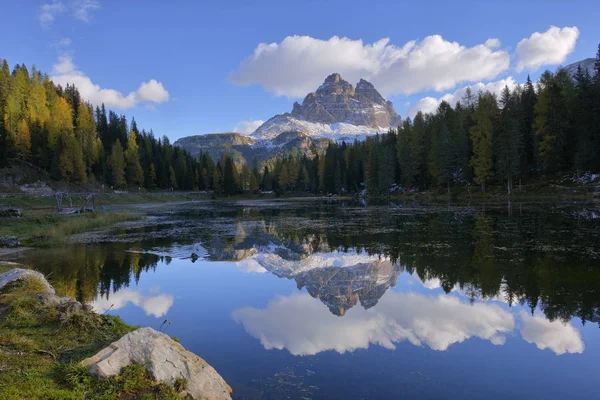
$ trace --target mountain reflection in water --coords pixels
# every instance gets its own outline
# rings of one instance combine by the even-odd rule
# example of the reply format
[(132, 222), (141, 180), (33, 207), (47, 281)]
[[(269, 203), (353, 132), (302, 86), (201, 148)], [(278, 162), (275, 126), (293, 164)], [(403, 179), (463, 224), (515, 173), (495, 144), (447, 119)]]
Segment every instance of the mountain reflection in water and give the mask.
[[(241, 354), (248, 350), (248, 360), (264, 360), (260, 372), (274, 368), (283, 359), (273, 349), (283, 350), (289, 356), (322, 356), (333, 373), (344, 370), (331, 357), (359, 356), (367, 348), (364, 368), (373, 369), (378, 348), (385, 350), (407, 346), (436, 353), (452, 353), (462, 342), (507, 351), (522, 362), (525, 353), (531, 368), (550, 368), (549, 360), (537, 362), (532, 352), (551, 354), (555, 359), (568, 360), (588, 354), (600, 355), (589, 326), (600, 325), (600, 255), (597, 244), (600, 228), (595, 209), (587, 205), (551, 205), (497, 206), (426, 206), (403, 204), (392, 207), (361, 207), (315, 203), (261, 204), (234, 203), (220, 206), (184, 206), (170, 210), (168, 218), (156, 211), (160, 224), (117, 228), (99, 240), (114, 242), (26, 252), (23, 256), (25, 262), (48, 275), (59, 292), (93, 304), (97, 311), (126, 315), (126, 321), (159, 327), (165, 319), (174, 320), (173, 331), (192, 349), (207, 357), (244, 398), (275, 398), (300, 393), (299, 388), (282, 389), (279, 372), (269, 379), (247, 377), (257, 372), (240, 369)], [(332, 383), (319, 382), (320, 392), (308, 383), (301, 393), (320, 398), (331, 397)], [(303, 382), (325, 376), (325, 372), (300, 374), (286, 363), (285, 374)], [(371, 397), (369, 386), (363, 382), (359, 389)], [(314, 358), (309, 371), (325, 362)], [(459, 397), (466, 394), (456, 387), (451, 393)], [(229, 347), (235, 352), (223, 358)], [(258, 350), (274, 355), (259, 356)]]

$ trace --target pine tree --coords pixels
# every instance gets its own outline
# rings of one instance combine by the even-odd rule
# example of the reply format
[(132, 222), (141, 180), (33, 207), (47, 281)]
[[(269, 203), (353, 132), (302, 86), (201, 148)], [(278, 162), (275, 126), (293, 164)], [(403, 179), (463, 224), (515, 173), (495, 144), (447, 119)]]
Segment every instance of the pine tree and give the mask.
[(108, 163), (110, 168), (111, 176), (111, 184), (116, 188), (121, 188), (125, 187), (126, 183), (125, 176), (125, 168), (126, 164), (123, 152), (123, 148), (119, 139), (117, 139), (113, 145), (112, 148)]
[(414, 169), (415, 163), (413, 149), (411, 145), (412, 131), (412, 127), (410, 118), (407, 118), (403, 123), (398, 132), (397, 149), (397, 153), (399, 168), (401, 176), (400, 183), (409, 189), (414, 183)]
[(494, 125), (493, 125), (498, 113), (497, 104), (495, 99), (491, 93), (486, 93), (480, 94), (476, 111), (474, 116), (475, 124), (470, 130), (470, 136), (473, 143), (473, 155), (470, 163), (474, 170), (475, 176), (475, 182), (481, 185), (482, 191), (485, 193), (486, 183), (492, 176), (493, 157), (492, 152), (492, 145)]
[(169, 183), (171, 188), (174, 189), (178, 189), (178, 184), (176, 174), (174, 168), (171, 166), (169, 166)]
[(150, 190), (154, 190), (156, 186), (156, 171), (154, 163), (153, 162), (150, 166), (148, 179), (148, 183), (147, 188)]
[(234, 164), (232, 158), (226, 154), (224, 162), (223, 185), (223, 189), (225, 194), (230, 195), (234, 195), (237, 193), (237, 189)]
[(523, 140), (523, 159), (521, 163), (524, 169), (528, 174), (532, 174), (536, 169), (537, 141), (534, 127), (535, 113), (535, 106), (537, 102), (537, 95), (533, 84), (528, 74), (528, 77), (521, 98), (521, 111), (522, 115), (519, 130), (521, 131)]
[(522, 152), (523, 148), (523, 144), (520, 126), (520, 117), (518, 108), (519, 100), (516, 92), (511, 93), (508, 87), (505, 87), (502, 93), (500, 102), (502, 109), (501, 114), (500, 127), (497, 135), (494, 141), (494, 154), (496, 170), (500, 178), (506, 179), (507, 185), (507, 191), (509, 195), (513, 193), (513, 177), (519, 176), (521, 169), (521, 161), (525, 158)]

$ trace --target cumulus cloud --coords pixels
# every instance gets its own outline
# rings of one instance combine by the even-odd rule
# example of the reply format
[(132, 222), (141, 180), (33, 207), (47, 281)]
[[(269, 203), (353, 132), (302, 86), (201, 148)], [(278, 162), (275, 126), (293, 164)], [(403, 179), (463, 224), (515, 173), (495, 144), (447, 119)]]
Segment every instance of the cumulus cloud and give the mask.
[(335, 36), (325, 41), (308, 36), (288, 36), (280, 43), (260, 43), (251, 55), (241, 62), (236, 72), (231, 75), (231, 81), (240, 85), (260, 84), (267, 90), (278, 95), (293, 97), (301, 97), (314, 90), (327, 75), (337, 71), (345, 79), (353, 83), (362, 78), (370, 80), (384, 95), (408, 94), (431, 89), (438, 91), (450, 89), (462, 82), (475, 82), (494, 78), (509, 67), (510, 58), (508, 52), (494, 49), (501, 43), (496, 39), (489, 39), (485, 43), (469, 47), (445, 40), (441, 35), (431, 35), (420, 41), (412, 40), (399, 47), (390, 43), (390, 39), (384, 38), (371, 44), (366, 44), (361, 40), (354, 40)]
[(547, 348), (551, 350), (558, 355), (566, 353), (583, 353), (584, 349), (584, 344), (581, 338), (579, 331), (569, 323), (565, 324), (558, 321), (550, 321), (540, 316), (533, 316), (522, 310), (520, 314), (521, 320), (521, 327), (520, 329), (523, 339), (530, 343), (534, 343), (538, 348), (543, 350)]
[(172, 306), (174, 302), (174, 297), (169, 294), (163, 294), (157, 293), (158, 289), (152, 291), (154, 294), (146, 296), (139, 291), (124, 289), (112, 294), (109, 299), (104, 298), (100, 298), (92, 303), (94, 310), (100, 314), (110, 309), (117, 310), (122, 308), (131, 303), (143, 309), (146, 315), (151, 315), (157, 318), (166, 315), (169, 310)]
[(85, 22), (89, 22), (91, 18), (92, 13), (96, 10), (100, 8), (100, 3), (96, 0), (72, 0), (73, 16), (77, 19)]
[(517, 45), (516, 50), (518, 61), (516, 69), (520, 72), (525, 69), (536, 70), (545, 65), (556, 65), (562, 63), (566, 58), (574, 49), (577, 40), (579, 36), (579, 29), (576, 27), (566, 27), (560, 28), (552, 25), (547, 31), (542, 33), (538, 32), (533, 33), (529, 38), (522, 39)]
[(234, 129), (233, 127), (233, 132), (236, 132), (244, 134), (250, 134), (254, 132), (258, 127), (264, 123), (264, 121), (262, 120), (245, 120), (247, 121), (242, 121), (235, 125)]
[(437, 297), (411, 293), (388, 292), (374, 309), (366, 310), (359, 308), (352, 309), (342, 318), (333, 315), (317, 300), (306, 294), (295, 294), (288, 297), (281, 297), (271, 302), (263, 309), (249, 307), (233, 311), (233, 320), (242, 324), (248, 333), (259, 340), (266, 349), (286, 349), (293, 355), (313, 355), (323, 351), (334, 350), (340, 353), (367, 348), (373, 343), (393, 350), (396, 343), (406, 340), (415, 345), (426, 345), (435, 350), (443, 351), (453, 344), (462, 342), (472, 337), (478, 337), (497, 345), (505, 344), (505, 334), (513, 330), (515, 325), (514, 316), (497, 305), (479, 303), (471, 305), (451, 296), (442, 295)]
[(51, 3), (44, 3), (40, 8), (39, 15), (39, 19), (42, 25), (47, 25), (52, 23), (55, 19), (57, 15), (66, 11), (66, 7), (62, 2), (58, 1), (54, 1)]
[(507, 85), (511, 90), (515, 88), (517, 84), (512, 77), (509, 77), (498, 81), (485, 83), (481, 82), (463, 87), (452, 93), (448, 93), (438, 98), (428, 96), (423, 98), (410, 108), (406, 115), (413, 118), (419, 110), (425, 113), (434, 112), (442, 101), (446, 101), (453, 106), (460, 100), (463, 98), (468, 88), (470, 88), (474, 96), (480, 91), (490, 91), (498, 96)]
[(116, 90), (102, 88), (98, 85), (93, 83), (89, 77), (75, 66), (70, 56), (60, 56), (58, 62), (53, 67), (53, 72), (51, 78), (55, 83), (64, 86), (68, 83), (73, 84), (77, 87), (83, 99), (90, 102), (94, 105), (99, 105), (103, 103), (110, 108), (127, 109), (134, 107), (140, 103), (149, 103), (160, 104), (169, 101), (169, 93), (160, 82), (153, 79), (147, 82), (143, 82), (136, 91), (125, 95)]

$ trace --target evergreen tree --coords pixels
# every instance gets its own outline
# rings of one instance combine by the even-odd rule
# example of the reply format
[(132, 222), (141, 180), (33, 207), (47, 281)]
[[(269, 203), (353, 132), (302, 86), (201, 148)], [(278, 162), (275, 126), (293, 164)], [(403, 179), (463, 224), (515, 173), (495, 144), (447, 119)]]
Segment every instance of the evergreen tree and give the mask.
[(235, 173), (235, 167), (232, 159), (229, 155), (225, 155), (224, 160), (223, 186), (224, 193), (228, 195), (234, 195), (237, 193), (237, 189)]
[(125, 187), (126, 183), (125, 176), (125, 168), (126, 164), (122, 144), (118, 138), (113, 145), (109, 159), (108, 164), (110, 168), (110, 173), (111, 179), (110, 183), (116, 188), (121, 188)]
[(517, 92), (511, 93), (508, 87), (505, 87), (502, 93), (500, 102), (502, 109), (501, 114), (500, 127), (494, 142), (494, 147), (495, 163), (497, 174), (505, 179), (507, 183), (507, 191), (509, 195), (513, 193), (513, 177), (519, 176), (521, 169), (521, 161), (526, 158), (522, 154), (523, 144), (520, 127), (520, 118), (518, 106), (519, 101)]
[(173, 166), (169, 166), (169, 184), (172, 189), (178, 189), (178, 184), (176, 174), (174, 169)]
[(486, 183), (492, 176), (493, 157), (492, 152), (492, 142), (493, 138), (494, 122), (497, 117), (498, 112), (496, 100), (491, 93), (487, 92), (479, 95), (476, 111), (474, 116), (475, 124), (470, 130), (470, 136), (473, 143), (473, 155), (471, 159), (471, 166), (473, 167), (475, 175), (475, 182), (481, 185), (482, 191), (485, 192)]

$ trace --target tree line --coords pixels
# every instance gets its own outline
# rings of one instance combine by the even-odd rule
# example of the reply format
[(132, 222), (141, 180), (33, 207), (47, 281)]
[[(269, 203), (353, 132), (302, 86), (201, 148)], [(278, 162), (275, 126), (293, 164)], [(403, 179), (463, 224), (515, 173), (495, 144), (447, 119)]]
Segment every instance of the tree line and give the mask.
[(452, 185), (479, 185), (484, 193), (488, 184), (505, 184), (510, 195), (517, 181), (556, 177), (561, 173), (581, 174), (586, 171), (600, 172), (600, 45), (592, 76), (580, 67), (572, 78), (565, 69), (544, 72), (535, 85), (528, 76), (527, 82), (512, 89), (505, 87), (499, 97), (489, 92), (473, 93), (469, 88), (461, 100), (453, 107), (443, 100), (434, 113), (417, 113), (413, 119), (407, 118), (395, 129), (391, 129), (386, 133), (348, 144), (331, 142), (325, 152), (310, 159), (295, 152), (285, 157), (271, 161), (271, 170), (266, 166), (258, 178), (261, 188), (283, 191), (296, 190), (330, 193), (359, 192), (366, 188), (371, 195), (387, 194), (394, 185), (402, 190), (425, 190), (444, 186), (450, 192)]
[(95, 108), (89, 103), (84, 101), (74, 84), (63, 87), (54, 84), (47, 74), (43, 74), (33, 66), (30, 72), (25, 65), (16, 65), (11, 72), (7, 60), (0, 60), (0, 168), (18, 161), (31, 164), (49, 173), (52, 178), (77, 184), (94, 183), (105, 183), (117, 189), (131, 187), (152, 190), (180, 189), (185, 190), (198, 189), (201, 173), (199, 161), (183, 150), (172, 145), (167, 137), (156, 138), (152, 131), (139, 130), (135, 118), (129, 123), (125, 117), (105, 108), (104, 104)]
[(396, 129), (353, 143), (330, 143), (324, 152), (308, 156), (293, 150), (283, 157), (276, 157), (259, 164), (255, 158), (251, 164), (234, 162), (230, 155), (224, 154), (215, 162), (207, 152), (195, 157), (171, 144), (166, 136), (157, 139), (151, 131), (139, 130), (134, 118), (129, 124), (125, 116), (85, 102), (74, 85), (58, 86), (34, 67), (29, 71), (25, 65), (16, 65), (10, 73), (7, 60), (2, 60), (0, 75), (0, 166), (15, 160), (29, 162), (50, 173), (52, 177), (75, 183), (106, 183), (115, 188), (140, 187), (148, 189), (212, 190), (218, 194), (233, 195), (247, 191), (298, 191), (316, 193), (357, 193), (366, 189), (370, 195), (386, 195), (395, 187), (399, 190), (425, 190), (441, 187), (480, 185), (483, 192), (488, 184), (505, 183), (509, 194), (517, 181), (556, 177), (560, 173), (600, 172), (600, 45), (592, 75), (580, 68), (573, 78), (565, 69), (544, 72), (536, 85), (528, 77), (527, 82), (512, 89), (505, 87), (499, 98), (489, 92), (473, 93), (470, 89), (454, 107), (444, 100), (434, 113), (417, 113), (413, 119), (407, 118)]

